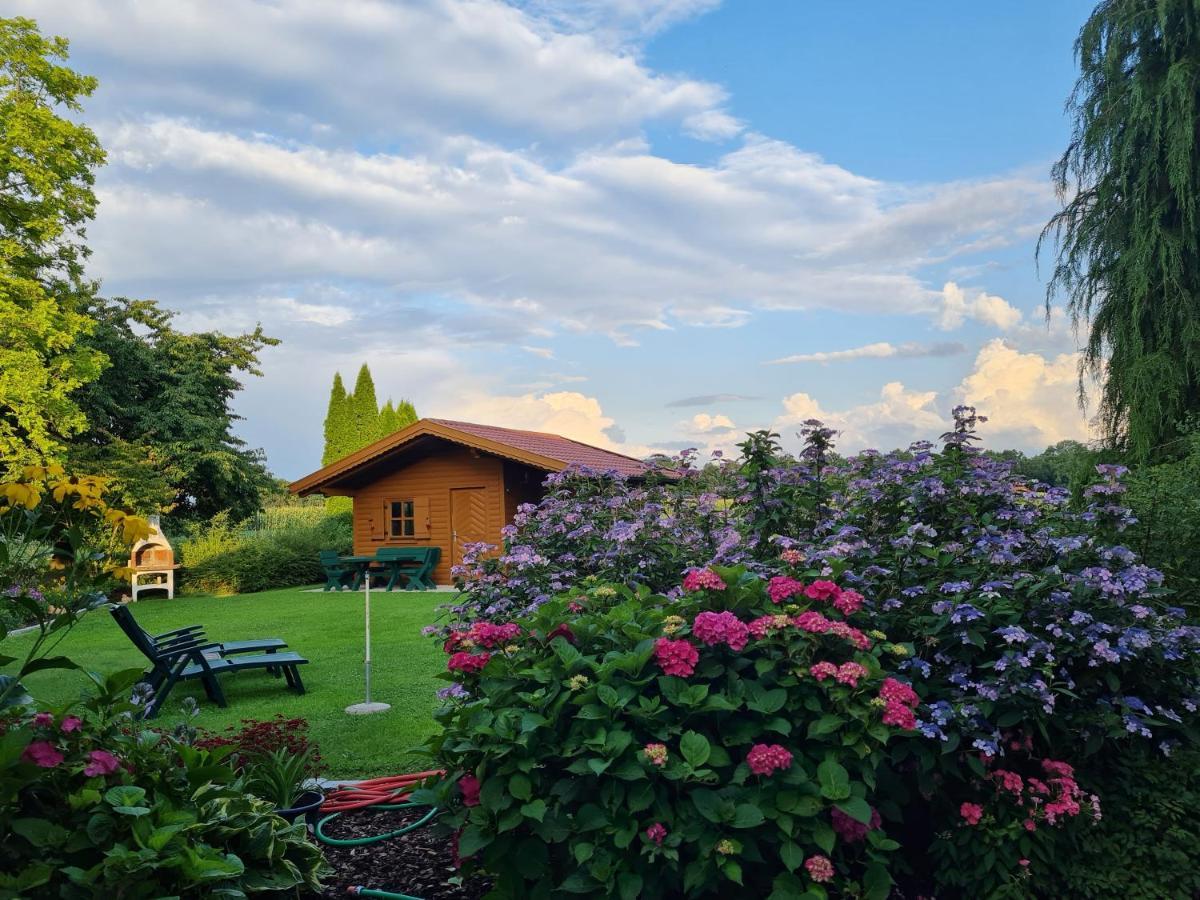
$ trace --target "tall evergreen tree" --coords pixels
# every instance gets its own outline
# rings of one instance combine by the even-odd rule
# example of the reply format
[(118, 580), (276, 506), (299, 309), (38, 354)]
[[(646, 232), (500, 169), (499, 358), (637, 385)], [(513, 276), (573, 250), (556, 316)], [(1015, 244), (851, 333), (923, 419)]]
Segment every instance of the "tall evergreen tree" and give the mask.
[(1063, 293), (1076, 326), (1088, 328), (1080, 375), (1081, 394), (1087, 375), (1102, 379), (1098, 417), (1110, 441), (1143, 459), (1174, 442), (1187, 415), (1200, 412), (1200, 79), (1200, 4), (1193, 0), (1103, 0), (1085, 23), (1075, 44), (1081, 74), (1068, 104), (1075, 117), (1074, 135), (1053, 173), (1064, 208), (1050, 220), (1041, 238), (1054, 237), (1058, 249), (1046, 303)]
[(389, 398), (380, 411), (378, 419), (377, 439), (388, 436), (399, 429), (397, 412), (390, 398)]
[(347, 454), (361, 448), (377, 439), (379, 414), (379, 410), (374, 383), (368, 366), (365, 362), (359, 370), (350, 404), (352, 424), (350, 432), (353, 445), (346, 450)]
[(344, 455), (342, 448), (346, 441), (346, 425), (348, 418), (348, 397), (339, 371), (334, 377), (324, 425), (324, 446), (321, 463), (327, 465)]
[(402, 399), (397, 406), (396, 413), (398, 423), (397, 428), (403, 428), (416, 422), (419, 417), (412, 402), (407, 399)]

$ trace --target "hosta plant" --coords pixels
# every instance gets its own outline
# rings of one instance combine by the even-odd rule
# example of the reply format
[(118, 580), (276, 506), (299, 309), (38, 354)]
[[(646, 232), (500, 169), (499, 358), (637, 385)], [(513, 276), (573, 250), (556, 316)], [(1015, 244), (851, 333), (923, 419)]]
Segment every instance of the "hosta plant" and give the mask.
[(764, 580), (739, 567), (688, 571), (675, 599), (622, 585), (564, 592), (518, 622), (477, 624), (451, 633), (446, 642), (449, 687), (432, 749), (448, 775), (417, 796), (447, 809), (438, 821), (453, 835), (465, 869), (490, 873), (499, 896), (541, 898), (567, 893), (614, 897), (769, 896), (777, 898), (886, 897), (890, 887), (886, 859), (896, 844), (885, 835), (875, 808), (875, 772), (887, 743), (914, 733), (916, 695), (887, 671), (899, 648), (861, 622), (863, 598), (828, 581)]

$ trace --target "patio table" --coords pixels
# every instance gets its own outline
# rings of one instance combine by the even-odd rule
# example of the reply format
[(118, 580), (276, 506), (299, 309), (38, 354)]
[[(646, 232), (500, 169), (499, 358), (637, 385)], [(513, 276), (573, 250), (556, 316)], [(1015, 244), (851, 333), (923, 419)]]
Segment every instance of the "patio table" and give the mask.
[(340, 557), (341, 561), (355, 569), (355, 573), (353, 582), (351, 586), (351, 590), (358, 590), (362, 585), (364, 577), (376, 561), (374, 554), (369, 556), (346, 556)]

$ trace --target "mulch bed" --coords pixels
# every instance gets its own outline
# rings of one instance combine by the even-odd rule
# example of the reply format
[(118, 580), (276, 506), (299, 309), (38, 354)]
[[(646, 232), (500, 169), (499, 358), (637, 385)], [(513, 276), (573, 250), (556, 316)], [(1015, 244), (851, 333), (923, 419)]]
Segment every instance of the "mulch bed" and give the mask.
[[(477, 900), (485, 895), (491, 886), (486, 879), (472, 878), (461, 884), (450, 883), (460, 875), (453, 863), (452, 849), (445, 836), (435, 836), (429, 828), (423, 827), (403, 835), (372, 844), (344, 847), (321, 844), (329, 865), (335, 870), (322, 893), (310, 897), (345, 898), (349, 887), (355, 886), (402, 893), (428, 900)], [(418, 819), (426, 810), (378, 811), (362, 810), (341, 815), (325, 828), (328, 837), (341, 839), (370, 836), (395, 830)]]

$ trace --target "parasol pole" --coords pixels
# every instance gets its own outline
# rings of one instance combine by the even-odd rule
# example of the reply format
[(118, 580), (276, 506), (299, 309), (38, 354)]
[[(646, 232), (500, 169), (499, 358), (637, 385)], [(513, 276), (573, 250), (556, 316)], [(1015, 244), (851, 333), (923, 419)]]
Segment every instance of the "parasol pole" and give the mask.
[(364, 666), (365, 697), (364, 702), (345, 707), (345, 712), (352, 715), (363, 715), (382, 712), (389, 710), (390, 704), (371, 701), (371, 636), (370, 613), (371, 579), (369, 563), (365, 572), (364, 616), (365, 632)]

